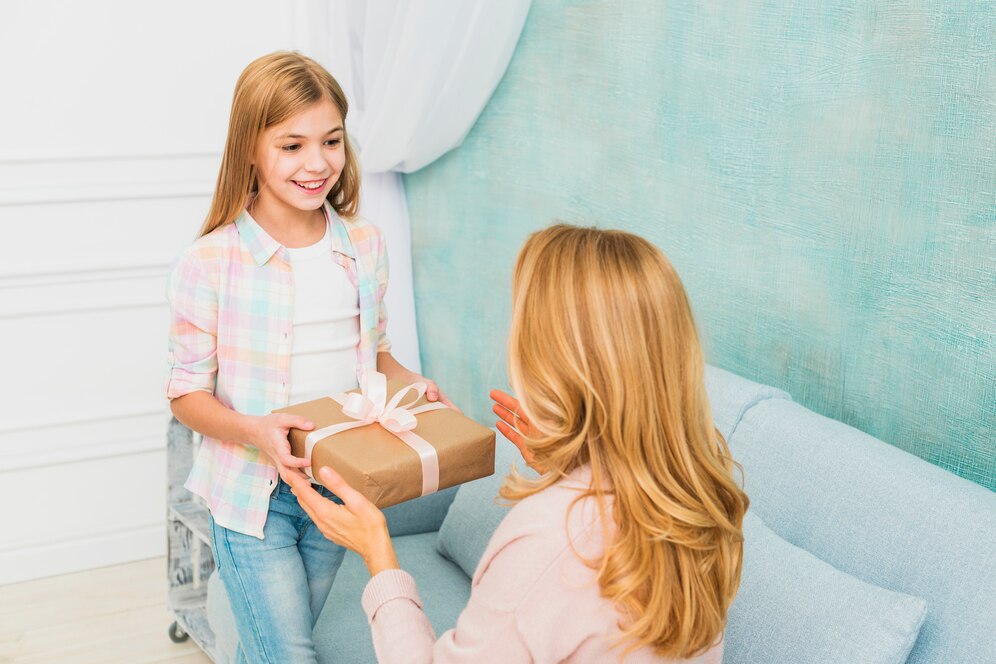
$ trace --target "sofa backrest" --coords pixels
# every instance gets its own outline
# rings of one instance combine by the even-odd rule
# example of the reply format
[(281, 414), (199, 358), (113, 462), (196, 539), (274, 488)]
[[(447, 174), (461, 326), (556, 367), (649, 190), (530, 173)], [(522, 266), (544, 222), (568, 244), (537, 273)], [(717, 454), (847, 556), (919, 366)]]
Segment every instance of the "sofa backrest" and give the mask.
[[(523, 464), (520, 453), (510, 442), (499, 436), (495, 449), (496, 471), (495, 475), (462, 485), (453, 504), (453, 511), (440, 531), (439, 540), (439, 551), (461, 566), (468, 575), (472, 574), (492, 534), (509, 510), (506, 506), (495, 501), (499, 488), (512, 465), (527, 475), (531, 472)], [(761, 385), (720, 369), (706, 366), (706, 385), (716, 426), (727, 439), (732, 435), (744, 414), (756, 403), (769, 398), (788, 398), (785, 393), (777, 389)], [(426, 509), (439, 508), (426, 497), (385, 510), (393, 536), (400, 533), (395, 531), (406, 526), (404, 519), (411, 519), (412, 523), (432, 523), (437, 515), (425, 514)]]
[(742, 464), (752, 509), (779, 536), (852, 576), (882, 587), (924, 598), (927, 602), (927, 617), (907, 662), (996, 662), (996, 494), (839, 422), (818, 415), (784, 397), (760, 400), (745, 411), (729, 440), (734, 457)]
[(732, 436), (746, 412), (758, 403), (772, 398), (785, 399), (791, 398), (784, 391), (752, 381), (719, 368), (707, 365), (705, 369), (705, 383), (715, 426), (728, 441)]

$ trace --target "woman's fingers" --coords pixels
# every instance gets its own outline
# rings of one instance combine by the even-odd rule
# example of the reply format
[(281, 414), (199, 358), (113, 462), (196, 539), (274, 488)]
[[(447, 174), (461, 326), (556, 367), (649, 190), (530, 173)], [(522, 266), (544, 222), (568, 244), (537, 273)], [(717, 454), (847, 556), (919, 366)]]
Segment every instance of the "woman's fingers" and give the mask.
[(511, 442), (517, 447), (527, 466), (539, 471), (539, 469), (534, 464), (534, 458), (532, 453), (521, 434), (507, 425), (504, 421), (498, 421), (497, 426), (498, 430)]
[(491, 399), (495, 401), (506, 409), (511, 412), (518, 412), (520, 405), (517, 399), (501, 390), (496, 389), (492, 389), (489, 395)]
[(521, 434), (503, 421), (498, 421), (496, 425), (499, 431), (503, 435), (514, 444), (521, 449), (524, 444), (524, 441)]
[(354, 508), (367, 504), (372, 505), (368, 499), (348, 484), (345, 479), (330, 467), (326, 466), (320, 469), (319, 473), (319, 477), (324, 485), (331, 491), (341, 498), (346, 506), (350, 508), (350, 511), (355, 511)]
[(517, 427), (516, 417), (514, 413), (510, 411), (501, 405), (495, 404), (492, 408), (493, 413), (511, 427)]
[(512, 426), (521, 429), (528, 429), (530, 425), (529, 421), (522, 411), (519, 401), (510, 395), (500, 390), (494, 389), (490, 392), (490, 397), (496, 402), (496, 406), (493, 406), (493, 411), (500, 417)]
[(285, 472), (280, 475), (291, 488), (299, 503), (314, 520), (316, 508), (329, 501), (314, 489), (308, 478), (302, 476), (296, 472)]

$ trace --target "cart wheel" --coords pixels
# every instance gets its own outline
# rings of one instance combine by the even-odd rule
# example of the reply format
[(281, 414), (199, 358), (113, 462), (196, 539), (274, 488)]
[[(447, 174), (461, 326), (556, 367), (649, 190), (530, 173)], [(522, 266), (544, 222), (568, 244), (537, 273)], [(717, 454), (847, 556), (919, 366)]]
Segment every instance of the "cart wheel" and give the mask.
[(182, 643), (187, 641), (190, 637), (177, 622), (173, 622), (169, 628), (168, 635), (172, 642), (177, 643)]

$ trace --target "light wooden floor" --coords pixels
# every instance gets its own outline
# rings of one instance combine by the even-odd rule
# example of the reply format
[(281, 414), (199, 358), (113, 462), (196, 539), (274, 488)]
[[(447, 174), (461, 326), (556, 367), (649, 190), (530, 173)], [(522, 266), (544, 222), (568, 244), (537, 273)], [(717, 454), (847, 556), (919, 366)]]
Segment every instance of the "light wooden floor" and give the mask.
[(168, 637), (167, 630), (173, 619), (166, 607), (166, 558), (149, 560), (0, 587), (0, 664), (56, 663), (63, 664), (168, 662), (172, 664), (210, 664), (211, 660), (191, 641), (175, 645)]

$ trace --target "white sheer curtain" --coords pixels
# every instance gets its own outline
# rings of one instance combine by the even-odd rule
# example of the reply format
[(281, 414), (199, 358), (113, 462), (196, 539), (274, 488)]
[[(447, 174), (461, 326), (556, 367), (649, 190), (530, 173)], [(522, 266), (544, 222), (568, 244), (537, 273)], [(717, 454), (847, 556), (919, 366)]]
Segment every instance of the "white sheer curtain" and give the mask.
[(387, 296), (389, 328), (396, 358), (411, 369), (420, 370), (412, 281), (410, 222), (400, 174), (416, 171), (462, 143), (504, 74), (524, 24), (531, 0), (337, 0), (307, 3), (308, 29), (302, 36), (302, 48), (325, 65), (342, 85), (351, 104), (346, 128), (359, 151), (365, 179), (360, 213), (382, 228), (387, 238), (392, 273)]

